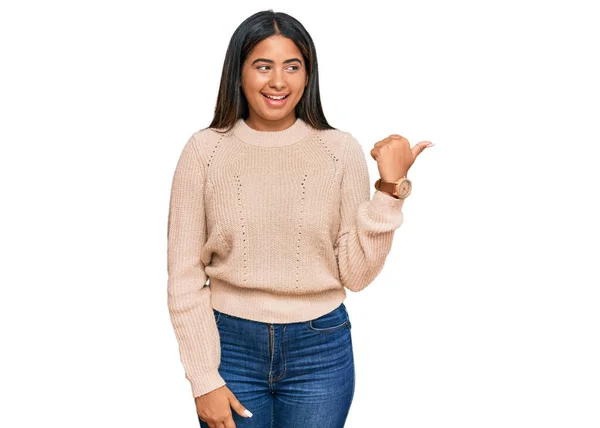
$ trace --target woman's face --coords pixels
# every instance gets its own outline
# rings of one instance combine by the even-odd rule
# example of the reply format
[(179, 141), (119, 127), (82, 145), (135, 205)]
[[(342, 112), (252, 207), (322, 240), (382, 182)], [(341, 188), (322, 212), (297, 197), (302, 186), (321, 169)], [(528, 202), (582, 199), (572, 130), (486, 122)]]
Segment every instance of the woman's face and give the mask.
[[(304, 60), (300, 51), (293, 41), (280, 35), (275, 35), (263, 40), (255, 46), (246, 59), (242, 68), (242, 89), (249, 105), (249, 116), (246, 123), (254, 129), (272, 131), (282, 130), (292, 125), (296, 119), (295, 112), (295, 107), (301, 98), (308, 81)], [(284, 100), (273, 100), (266, 97), (266, 95), (278, 96), (287, 95)]]

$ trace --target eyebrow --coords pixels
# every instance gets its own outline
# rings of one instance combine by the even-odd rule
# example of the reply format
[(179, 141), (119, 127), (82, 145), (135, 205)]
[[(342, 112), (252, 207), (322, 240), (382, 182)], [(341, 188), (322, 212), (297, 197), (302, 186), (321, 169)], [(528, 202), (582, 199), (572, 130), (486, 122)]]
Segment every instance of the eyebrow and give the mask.
[[(274, 61), (269, 59), (263, 58), (258, 58), (254, 60), (251, 65), (253, 65), (258, 62), (261, 62), (274, 63)], [(283, 64), (285, 64), (293, 62), (298, 62), (302, 65), (302, 61), (300, 59), (296, 58), (292, 58), (284, 61), (283, 60)]]

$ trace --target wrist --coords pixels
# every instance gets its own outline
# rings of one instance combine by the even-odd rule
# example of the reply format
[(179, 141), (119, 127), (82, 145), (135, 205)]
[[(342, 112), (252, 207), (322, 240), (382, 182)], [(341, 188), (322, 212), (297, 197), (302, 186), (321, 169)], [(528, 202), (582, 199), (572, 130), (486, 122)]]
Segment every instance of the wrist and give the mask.
[(399, 178), (395, 181), (387, 181), (380, 178), (375, 182), (375, 189), (395, 199), (404, 199), (409, 196), (411, 192), (412, 184), (410, 180), (405, 176)]
[(382, 190), (378, 190), (382, 193), (386, 195), (395, 199), (400, 199), (400, 198), (388, 192)]
[(379, 178), (380, 180), (388, 182), (395, 182), (401, 179), (402, 178), (407, 178), (407, 171), (406, 171), (397, 176), (398, 177), (394, 180), (384, 179), (380, 174)]

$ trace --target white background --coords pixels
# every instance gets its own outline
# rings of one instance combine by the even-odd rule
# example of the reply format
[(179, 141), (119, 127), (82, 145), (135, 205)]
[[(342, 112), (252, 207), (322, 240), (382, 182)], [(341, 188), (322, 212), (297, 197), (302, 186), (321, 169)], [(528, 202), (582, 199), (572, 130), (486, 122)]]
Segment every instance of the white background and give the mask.
[(371, 1), (357, 5), (319, 1), (272, 2), (120, 1), (3, 2), (0, 8), (0, 159), (2, 267), (0, 271), (0, 427), (198, 427), (190, 386), (184, 376), (166, 305), (166, 231), (170, 184), (177, 160), (190, 134), (207, 126), (212, 118), (224, 56), (231, 34), (246, 17), (265, 8), (290, 14), (302, 22), (317, 45), (323, 109), (331, 125), (351, 133), (363, 144), (373, 183), (378, 169), (369, 152), (375, 142), (397, 132), (414, 144), (425, 139), (437, 144), (420, 155), (409, 173), (414, 189), (404, 208), (405, 217), (381, 274), (362, 293), (349, 293), (346, 302), (352, 322), (358, 385), (346, 427), (460, 428), (600, 427), (600, 366), (598, 156), (600, 114), (599, 17), (588, 2)]

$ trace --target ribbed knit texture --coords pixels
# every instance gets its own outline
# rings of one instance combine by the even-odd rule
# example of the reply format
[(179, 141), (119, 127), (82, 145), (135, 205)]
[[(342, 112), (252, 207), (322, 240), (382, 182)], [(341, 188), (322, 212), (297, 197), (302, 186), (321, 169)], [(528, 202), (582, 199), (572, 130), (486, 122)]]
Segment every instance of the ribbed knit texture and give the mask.
[(346, 297), (346, 289), (356, 292), (368, 286), (381, 271), (392, 244), (394, 232), (403, 222), (402, 208), (404, 201), (378, 191), (370, 198), (372, 186), (370, 181), (365, 154), (359, 142), (349, 133), (338, 130), (316, 130), (300, 119), (287, 129), (273, 132), (253, 130), (240, 118), (234, 128), (223, 135), (209, 128), (196, 131), (184, 146), (173, 176), (168, 222), (168, 307), (178, 344), (181, 360), (195, 398), (226, 384), (218, 371), (220, 360), (220, 339), (212, 308), (239, 317), (267, 323), (303, 322), (323, 315), (338, 307)]

